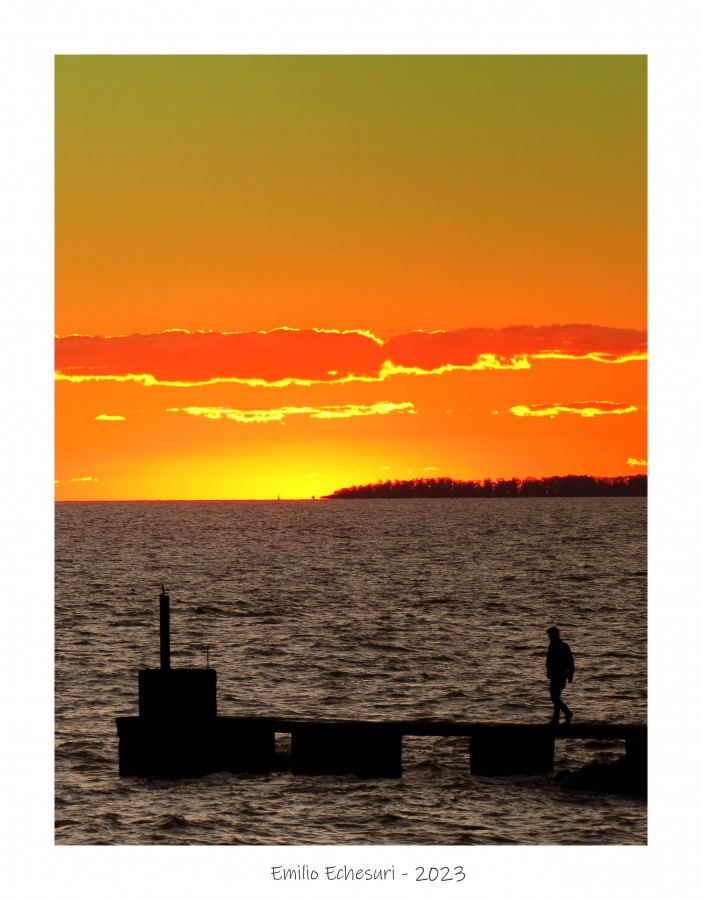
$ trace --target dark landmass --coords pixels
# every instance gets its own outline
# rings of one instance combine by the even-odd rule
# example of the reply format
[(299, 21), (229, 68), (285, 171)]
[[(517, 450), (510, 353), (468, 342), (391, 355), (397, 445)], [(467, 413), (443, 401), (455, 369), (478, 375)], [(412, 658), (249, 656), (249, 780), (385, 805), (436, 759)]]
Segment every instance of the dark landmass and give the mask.
[(630, 476), (600, 477), (581, 475), (554, 476), (537, 479), (530, 477), (523, 479), (468, 481), (455, 480), (447, 477), (388, 481), (342, 488), (322, 499), (391, 499), (433, 497), (437, 498), (494, 497), (500, 498), (523, 497), (647, 497), (647, 475), (639, 474)]

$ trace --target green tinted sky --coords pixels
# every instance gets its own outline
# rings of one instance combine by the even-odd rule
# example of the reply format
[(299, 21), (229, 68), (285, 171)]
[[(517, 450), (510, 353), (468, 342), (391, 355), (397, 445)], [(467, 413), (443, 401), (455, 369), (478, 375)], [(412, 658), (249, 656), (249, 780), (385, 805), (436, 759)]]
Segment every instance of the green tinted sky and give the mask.
[(385, 331), (407, 328), (577, 320), (641, 326), (644, 320), (646, 131), (645, 57), (596, 56), (83, 56), (57, 57), (57, 321), (60, 332), (80, 330), (109, 332), (171, 327), (363, 326)]

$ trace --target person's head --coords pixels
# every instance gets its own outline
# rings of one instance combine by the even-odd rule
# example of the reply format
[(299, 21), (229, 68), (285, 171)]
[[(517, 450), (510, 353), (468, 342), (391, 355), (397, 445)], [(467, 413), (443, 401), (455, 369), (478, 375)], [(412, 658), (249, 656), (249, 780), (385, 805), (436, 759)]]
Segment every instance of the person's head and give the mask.
[(560, 634), (558, 628), (554, 626), (547, 629), (547, 633), (551, 641), (554, 642), (560, 639)]

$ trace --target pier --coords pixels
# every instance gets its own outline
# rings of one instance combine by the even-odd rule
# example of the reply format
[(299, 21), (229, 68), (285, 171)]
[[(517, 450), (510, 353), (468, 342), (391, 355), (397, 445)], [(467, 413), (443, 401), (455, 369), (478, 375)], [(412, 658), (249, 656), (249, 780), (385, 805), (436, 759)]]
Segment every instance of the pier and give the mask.
[(402, 744), (405, 737), (445, 736), (469, 738), (469, 764), (471, 774), (486, 776), (547, 773), (553, 771), (556, 740), (624, 741), (626, 775), (645, 783), (647, 760), (647, 725), (598, 723), (582, 723), (565, 725), (462, 722), (427, 719), (393, 720), (322, 720), (291, 717), (235, 717), (218, 715), (216, 694), (217, 674), (214, 669), (172, 668), (170, 662), (170, 618), (169, 597), (163, 590), (160, 599), (160, 668), (139, 670), (139, 715), (117, 718), (120, 775), (176, 778), (201, 776), (219, 771), (265, 773), (285, 767), (276, 750), (276, 735), (291, 735), (290, 767), (294, 775), (355, 775), (361, 778), (399, 778), (402, 774)]
[(359, 721), (217, 716), (190, 722), (184, 717), (166, 720), (140, 716), (117, 718), (120, 741), (120, 774), (174, 777), (195, 777), (219, 771), (240, 772), (267, 772), (282, 768), (275, 749), (275, 735), (291, 735), (290, 767), (295, 775), (334, 775), (353, 774), (361, 778), (402, 777), (402, 742), (404, 737), (427, 736), (469, 737), (469, 770), (476, 775), (538, 774), (553, 771), (556, 740), (625, 740), (626, 757), (638, 766), (646, 764), (647, 726), (637, 725), (586, 724), (562, 726), (523, 724), (495, 724), (425, 720)]

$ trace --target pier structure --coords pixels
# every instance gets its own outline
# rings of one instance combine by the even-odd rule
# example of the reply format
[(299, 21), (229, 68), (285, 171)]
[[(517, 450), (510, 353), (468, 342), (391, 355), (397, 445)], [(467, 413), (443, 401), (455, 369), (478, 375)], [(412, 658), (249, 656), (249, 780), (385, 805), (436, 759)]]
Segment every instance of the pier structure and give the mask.
[(170, 643), (170, 597), (163, 588), (159, 599), (160, 643), (160, 668), (138, 670), (138, 716), (117, 718), (119, 742), (119, 770), (121, 775), (142, 775), (158, 777), (196, 777), (217, 771), (269, 771), (275, 748), (275, 737), (268, 727), (248, 724), (243, 727), (235, 719), (217, 716), (217, 671), (211, 668), (173, 668), (171, 664)]
[(647, 729), (646, 725), (589, 723), (558, 726), (550, 724), (491, 724), (421, 719), (384, 721), (362, 720), (318, 720), (290, 717), (234, 717), (217, 715), (217, 670), (192, 668), (172, 669), (170, 662), (170, 610), (168, 594), (163, 589), (160, 598), (160, 668), (139, 670), (139, 716), (117, 718), (120, 774), (157, 777), (196, 777), (215, 772), (270, 772), (283, 767), (275, 751), (276, 734), (291, 735), (290, 765), (293, 775), (355, 775), (362, 778), (398, 777), (402, 776), (402, 743), (405, 736), (464, 736), (469, 738), (470, 772), (476, 775), (489, 776), (548, 773), (554, 770), (555, 740), (625, 740), (627, 777), (645, 784), (647, 763)]

